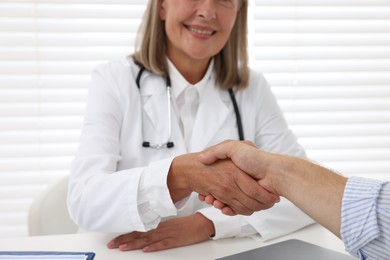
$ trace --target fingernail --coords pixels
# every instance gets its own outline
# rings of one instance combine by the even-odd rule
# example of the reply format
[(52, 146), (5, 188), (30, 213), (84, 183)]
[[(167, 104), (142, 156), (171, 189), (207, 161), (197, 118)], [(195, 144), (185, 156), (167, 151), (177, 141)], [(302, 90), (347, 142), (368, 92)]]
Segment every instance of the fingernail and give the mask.
[(121, 245), (120, 244), (118, 248), (120, 249), (118, 250), (126, 250), (127, 248), (127, 244), (122, 244)]

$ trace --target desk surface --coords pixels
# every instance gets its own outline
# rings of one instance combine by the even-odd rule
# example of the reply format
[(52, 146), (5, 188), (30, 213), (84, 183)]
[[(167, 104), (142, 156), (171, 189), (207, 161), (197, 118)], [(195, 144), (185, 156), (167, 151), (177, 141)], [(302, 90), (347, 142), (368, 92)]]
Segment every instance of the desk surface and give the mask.
[(151, 253), (144, 253), (139, 250), (136, 251), (122, 252), (116, 249), (113, 250), (107, 249), (106, 244), (114, 235), (95, 233), (66, 235), (44, 236), (26, 237), (16, 238), (0, 239), (0, 251), (26, 251), (30, 250), (41, 251), (91, 251), (96, 253), (95, 260), (117, 259), (115, 260), (128, 259), (152, 260), (161, 259), (183, 259), (184, 255), (186, 260), (213, 259), (260, 247), (289, 239), (298, 239), (340, 252), (346, 253), (342, 242), (336, 236), (317, 224), (315, 224), (286, 236), (264, 242), (250, 238), (228, 239), (223, 239), (215, 241), (209, 241), (189, 246)]

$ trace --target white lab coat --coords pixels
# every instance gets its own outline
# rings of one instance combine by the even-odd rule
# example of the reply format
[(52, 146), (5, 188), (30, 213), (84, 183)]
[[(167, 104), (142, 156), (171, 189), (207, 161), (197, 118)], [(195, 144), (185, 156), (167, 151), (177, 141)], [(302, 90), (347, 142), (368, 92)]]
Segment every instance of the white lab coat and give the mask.
[[(75, 159), (72, 163), (68, 199), (68, 206), (72, 218), (83, 230), (116, 233), (122, 233), (134, 231), (145, 231), (156, 227), (159, 222), (172, 217), (190, 215), (198, 211), (214, 222), (217, 238), (248, 235), (248, 226), (259, 233), (263, 239), (273, 238), (297, 230), (313, 221), (288, 201), (284, 199), (272, 209), (255, 213), (250, 217), (241, 216), (229, 217), (199, 201), (196, 194), (174, 205), (170, 197), (166, 182), (168, 170), (174, 157), (188, 152), (179, 125), (178, 113), (175, 109), (175, 99), (173, 95), (172, 128), (172, 140), (175, 144), (173, 148), (156, 150), (142, 147), (143, 137), (153, 143), (165, 142), (168, 128), (166, 85), (162, 77), (147, 72), (143, 73), (141, 91), (136, 87), (135, 79), (140, 68), (130, 60), (126, 58), (121, 60), (100, 65), (93, 73), (79, 150)], [(265, 151), (303, 156), (304, 152), (289, 129), (273, 95), (265, 79), (258, 73), (251, 71), (250, 84), (246, 89), (235, 94), (241, 115), (245, 138), (254, 142)], [(200, 99), (191, 142), (191, 151), (200, 151), (209, 146), (227, 139), (238, 139), (235, 113), (227, 91), (210, 85)], [(180, 81), (172, 78), (172, 88)], [(213, 83), (214, 73), (209, 81)]]

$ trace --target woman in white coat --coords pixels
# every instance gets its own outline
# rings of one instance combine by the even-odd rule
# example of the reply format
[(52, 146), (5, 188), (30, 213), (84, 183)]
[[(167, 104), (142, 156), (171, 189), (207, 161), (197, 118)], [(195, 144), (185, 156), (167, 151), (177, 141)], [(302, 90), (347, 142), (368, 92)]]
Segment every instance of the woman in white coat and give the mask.
[[(250, 140), (266, 151), (304, 156), (303, 150), (290, 130), (265, 79), (259, 74), (247, 68), (246, 32), (247, 0), (150, 0), (144, 17), (139, 36), (138, 50), (130, 57), (98, 66), (93, 73), (79, 150), (72, 164), (68, 200), (69, 213), (82, 230), (116, 233), (125, 233), (108, 243), (108, 247), (123, 250), (142, 249), (146, 252), (161, 250), (195, 243), (212, 238), (236, 237), (256, 235), (264, 239), (269, 239), (297, 230), (313, 221), (284, 198), (270, 210), (257, 212), (250, 216), (225, 216), (217, 210), (198, 200), (196, 192), (214, 195), (217, 199), (219, 194), (228, 193), (236, 203), (230, 206), (238, 212), (248, 215), (257, 210), (271, 207), (279, 198), (271, 194), (255, 194), (256, 183), (229, 161), (223, 161), (208, 168), (198, 160), (198, 152), (223, 140), (239, 138), (237, 122), (241, 120), (245, 139)], [(235, 111), (234, 102), (228, 91), (229, 87), (233, 89), (240, 117)], [(248, 190), (242, 191), (238, 187), (244, 183)], [(163, 144), (159, 149), (155, 149), (153, 144)]]

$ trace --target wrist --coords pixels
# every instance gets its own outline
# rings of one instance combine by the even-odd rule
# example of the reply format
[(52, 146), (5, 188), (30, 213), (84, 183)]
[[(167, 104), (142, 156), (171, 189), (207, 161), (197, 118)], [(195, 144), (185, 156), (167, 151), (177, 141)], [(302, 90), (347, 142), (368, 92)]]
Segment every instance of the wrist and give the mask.
[(180, 156), (178, 156), (173, 159), (168, 174), (168, 186), (170, 186), (170, 188), (178, 189), (182, 189), (183, 190), (188, 189), (188, 185), (187, 181), (185, 177), (185, 164), (183, 159), (184, 155)]
[(187, 175), (189, 167), (188, 162), (188, 155), (182, 155), (174, 158), (171, 164), (168, 174), (167, 181), (167, 185), (170, 192), (172, 198), (174, 202), (178, 201), (186, 197), (192, 192), (191, 188), (191, 184)]
[(291, 178), (293, 177), (291, 173), (293, 173), (295, 165), (293, 160), (289, 156), (274, 154), (270, 160), (272, 163), (270, 164), (268, 172), (270, 173), (271, 181), (274, 191), (277, 195), (285, 197), (285, 192), (288, 187), (292, 182)]
[(215, 236), (215, 227), (213, 222), (207, 218), (202, 214), (198, 212), (196, 213), (195, 213), (194, 217), (197, 218), (200, 224), (199, 229), (203, 232), (205, 237), (207, 237), (211, 238)]

